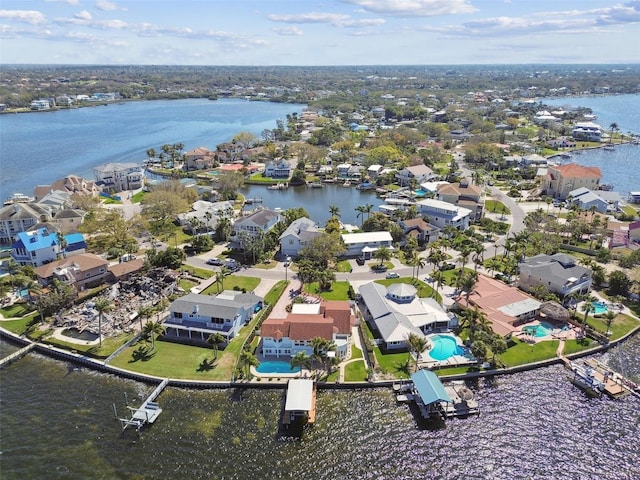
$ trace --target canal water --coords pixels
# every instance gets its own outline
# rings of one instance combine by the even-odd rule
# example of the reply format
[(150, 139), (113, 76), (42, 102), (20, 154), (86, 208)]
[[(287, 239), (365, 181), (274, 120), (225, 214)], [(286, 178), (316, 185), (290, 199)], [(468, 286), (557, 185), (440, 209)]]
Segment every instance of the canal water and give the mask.
[[(406, 405), (396, 403), (390, 389), (352, 390), (322, 390), (318, 392), (316, 425), (306, 431), (300, 443), (276, 438), (284, 397), (284, 390), (195, 390), (168, 388), (158, 397), (163, 412), (155, 424), (144, 430), (139, 438), (133, 431), (121, 436), (119, 422), (114, 418), (113, 405), (123, 414), (125, 392), (131, 404), (138, 405), (154, 387), (90, 371), (32, 353), (0, 372), (1, 473), (3, 479), (59, 479), (82, 478), (105, 479), (279, 479), (283, 478), (344, 479), (584, 479), (613, 478), (627, 480), (640, 479), (640, 400), (631, 396), (623, 400), (589, 398), (569, 382), (567, 369), (557, 366), (470, 383), (482, 410), (479, 416), (450, 420), (444, 425), (418, 423)], [(636, 336), (618, 350), (596, 357), (606, 362), (617, 358), (629, 376), (640, 378), (640, 339)]]

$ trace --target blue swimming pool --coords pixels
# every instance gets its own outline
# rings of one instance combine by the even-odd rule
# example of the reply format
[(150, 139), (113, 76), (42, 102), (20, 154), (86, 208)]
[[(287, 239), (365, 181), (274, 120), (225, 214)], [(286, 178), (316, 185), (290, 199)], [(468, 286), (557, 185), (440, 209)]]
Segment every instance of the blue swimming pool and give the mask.
[(595, 315), (601, 315), (607, 313), (608, 309), (608, 308), (605, 302), (599, 301), (595, 301), (597, 302), (592, 302), (593, 312), (591, 312)]
[(546, 322), (540, 322), (540, 324), (534, 325), (529, 325), (524, 327), (523, 330), (526, 333), (532, 335), (536, 337), (543, 337), (551, 334), (554, 330), (554, 326)]
[(286, 374), (296, 373), (300, 372), (300, 367), (291, 368), (290, 364), (286, 362), (282, 361), (265, 361), (260, 363), (256, 369), (257, 373), (269, 374), (267, 373)]
[(432, 345), (431, 349), (429, 351), (429, 356), (436, 360), (445, 360), (455, 355), (464, 355), (465, 351), (462, 347), (458, 345), (455, 337), (448, 335), (435, 335), (430, 338)]

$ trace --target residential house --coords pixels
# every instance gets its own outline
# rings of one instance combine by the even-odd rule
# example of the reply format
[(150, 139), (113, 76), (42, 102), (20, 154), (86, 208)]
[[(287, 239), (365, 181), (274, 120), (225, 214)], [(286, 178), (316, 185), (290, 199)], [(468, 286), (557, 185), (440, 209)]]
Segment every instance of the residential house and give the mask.
[(566, 165), (549, 166), (547, 170), (547, 177), (544, 179), (542, 188), (546, 191), (546, 194), (555, 198), (566, 199), (569, 193), (573, 190), (583, 187), (593, 190), (598, 190), (602, 174), (599, 167), (586, 167), (575, 163), (565, 164)]
[(53, 214), (61, 210), (71, 206), (71, 194), (68, 192), (60, 190), (53, 190), (46, 194), (40, 199), (36, 201), (37, 204), (46, 209)]
[(249, 215), (236, 220), (233, 226), (233, 230), (235, 234), (235, 238), (232, 243), (232, 248), (241, 249), (245, 248), (244, 242), (248, 238), (255, 238), (265, 234), (275, 226), (281, 219), (279, 212), (267, 209), (260, 209)]
[(197, 147), (185, 153), (184, 157), (185, 159), (185, 166), (186, 170), (200, 170), (212, 168), (215, 166), (216, 161), (215, 154), (205, 147)]
[(286, 257), (297, 257), (300, 249), (308, 245), (310, 241), (322, 234), (315, 223), (310, 219), (303, 217), (293, 221), (285, 231), (279, 236), (280, 250), (281, 254)]
[(629, 236), (629, 240), (634, 243), (639, 244), (640, 244), (640, 221), (634, 221), (629, 224), (628, 228)]
[(606, 213), (610, 204), (600, 196), (598, 192), (590, 190), (584, 187), (579, 188), (571, 191), (567, 196), (567, 202), (572, 205), (577, 205), (581, 210), (588, 211), (593, 207), (598, 213)]
[(432, 199), (423, 199), (416, 203), (419, 213), (428, 217), (429, 223), (438, 227), (443, 228), (450, 225), (461, 230), (466, 230), (470, 224), (473, 211), (469, 209), (455, 205), (440, 200)]
[(109, 273), (108, 282), (114, 283), (125, 280), (127, 280), (133, 275), (137, 273), (143, 269), (145, 261), (141, 258), (137, 258), (111, 265), (108, 268)]
[(70, 257), (57, 260), (38, 267), (35, 270), (39, 283), (46, 286), (57, 280), (75, 287), (79, 291), (101, 285), (109, 276), (108, 266), (109, 262), (101, 257), (90, 253), (83, 253)]
[(343, 163), (338, 165), (337, 164), (336, 170), (338, 178), (342, 179), (346, 179), (349, 178), (349, 172), (352, 167), (352, 164), (348, 163)]
[(290, 178), (292, 172), (291, 165), (286, 159), (281, 159), (277, 161), (271, 161), (266, 165), (264, 175), (266, 177), (284, 179)]
[(373, 164), (367, 168), (367, 174), (371, 179), (375, 180), (379, 175), (383, 168), (383, 166), (378, 164)]
[(431, 168), (421, 163), (420, 165), (410, 166), (401, 170), (396, 173), (396, 177), (401, 186), (408, 186), (413, 179), (419, 184), (429, 181), (437, 177)]
[(12, 246), (12, 258), (21, 266), (27, 265), (35, 268), (58, 259), (58, 255), (62, 253), (59, 244), (59, 240), (56, 233), (51, 233), (45, 228), (41, 228), (34, 231), (20, 232), (16, 235), (16, 239)]
[(421, 336), (434, 332), (450, 330), (458, 325), (458, 319), (453, 313), (444, 311), (442, 307), (432, 298), (422, 298), (417, 296), (417, 290), (414, 286), (407, 283), (398, 283), (392, 284), (386, 287), (373, 281), (360, 286), (359, 291), (360, 308), (364, 318), (373, 330), (382, 340), (387, 350), (408, 349), (407, 339), (410, 334)]
[(324, 301), (316, 304), (293, 304), (291, 312), (284, 318), (269, 318), (264, 320), (260, 328), (262, 355), (289, 359), (301, 351), (310, 356), (313, 352), (313, 339), (318, 337), (334, 343), (336, 347), (335, 356), (341, 359), (347, 357), (352, 328), (355, 324), (355, 319), (349, 301)]
[(540, 254), (526, 259), (518, 265), (519, 269), (519, 277), (518, 286), (527, 292), (536, 286), (545, 286), (549, 292), (558, 294), (561, 298), (574, 293), (584, 294), (590, 290), (592, 282), (592, 273), (591, 269), (578, 265), (575, 258), (566, 254), (559, 253), (552, 255)]
[(0, 208), (0, 243), (5, 244), (10, 244), (18, 233), (26, 231), (38, 223), (47, 222), (52, 219), (49, 211), (38, 204), (32, 203), (14, 203)]
[(102, 186), (103, 190), (118, 192), (129, 190), (136, 190), (143, 187), (144, 177), (144, 170), (140, 165), (133, 163), (110, 163), (93, 168), (97, 185)]
[(227, 342), (236, 336), (242, 327), (252, 319), (255, 313), (263, 307), (263, 298), (251, 293), (226, 290), (215, 296), (190, 293), (173, 301), (169, 308), (170, 313), (164, 324), (166, 337), (179, 341), (205, 343), (211, 334), (220, 333)]
[(604, 132), (601, 126), (593, 122), (577, 122), (574, 127), (572, 131), (572, 135), (575, 140), (579, 140), (595, 142), (601, 142), (602, 136)]
[(94, 181), (85, 179), (75, 175), (70, 175), (68, 176), (56, 181), (50, 185), (37, 185), (34, 191), (35, 202), (37, 202), (53, 191), (62, 191), (83, 196), (96, 196), (100, 193), (101, 189), (96, 185)]
[(37, 110), (39, 111), (44, 110), (48, 110), (51, 108), (51, 104), (49, 100), (47, 99), (37, 99), (30, 102), (30, 110)]
[(346, 248), (345, 257), (352, 257), (372, 258), (372, 253), (384, 246), (390, 250), (394, 250), (392, 237), (389, 232), (383, 231), (377, 232), (369, 232), (342, 234), (342, 238)]
[(214, 232), (221, 216), (226, 216), (231, 219), (234, 217), (233, 201), (210, 202), (199, 200), (192, 204), (192, 211), (186, 213), (180, 214), (176, 217), (179, 224), (189, 230), (193, 230), (195, 225), (199, 225), (199, 231), (203, 231)]
[(439, 238), (440, 230), (439, 228), (426, 222), (422, 217), (415, 218), (399, 221), (399, 225), (403, 230), (405, 237), (414, 237), (420, 246), (428, 245)]
[(77, 209), (66, 208), (56, 212), (53, 217), (52, 221), (58, 231), (65, 234), (77, 231), (79, 226), (82, 222), (87, 212)]
[(469, 304), (467, 305), (466, 292), (454, 299), (460, 308), (476, 308), (486, 315), (494, 333), (507, 337), (519, 329), (517, 327), (532, 320), (538, 315), (541, 303), (517, 288), (480, 274), (478, 280), (469, 296)]
[(478, 221), (482, 218), (484, 205), (482, 201), (482, 188), (476, 185), (473, 185), (469, 179), (463, 179), (459, 182), (441, 185), (437, 191), (437, 195), (438, 199), (448, 203), (468, 209), (472, 211), (472, 221)]

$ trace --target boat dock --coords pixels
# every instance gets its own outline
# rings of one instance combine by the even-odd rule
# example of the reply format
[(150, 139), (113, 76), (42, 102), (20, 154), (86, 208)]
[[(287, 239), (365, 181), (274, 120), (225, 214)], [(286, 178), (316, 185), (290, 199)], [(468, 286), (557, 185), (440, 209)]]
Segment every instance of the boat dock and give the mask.
[(127, 406), (131, 413), (130, 418), (118, 418), (114, 404), (114, 412), (121, 423), (121, 425), (123, 434), (128, 427), (134, 427), (138, 433), (144, 425), (154, 423), (162, 412), (162, 410), (157, 402), (155, 401), (160, 394), (169, 383), (169, 379), (165, 378), (147, 398), (140, 407), (135, 408), (128, 405)]
[(563, 357), (566, 366), (574, 372), (573, 383), (585, 389), (590, 393), (598, 395), (606, 394), (610, 397), (616, 399), (623, 398), (631, 394), (640, 398), (640, 386), (629, 380), (619, 373), (615, 372), (609, 367), (595, 359), (590, 359), (580, 362), (572, 362)]
[(21, 358), (31, 351), (36, 346), (34, 342), (28, 345), (0, 360), (0, 368), (2, 368)]
[(420, 370), (412, 375), (411, 382), (393, 386), (397, 402), (415, 404), (424, 420), (434, 417), (447, 418), (469, 416), (480, 412), (479, 406), (471, 390), (466, 387), (463, 381), (455, 381), (448, 385), (443, 385), (435, 374), (429, 370)]
[(313, 380), (309, 379), (291, 379), (288, 383), (285, 403), (282, 422), (285, 425), (290, 425), (299, 418), (305, 420), (307, 424), (312, 425), (315, 423), (316, 409), (316, 389)]

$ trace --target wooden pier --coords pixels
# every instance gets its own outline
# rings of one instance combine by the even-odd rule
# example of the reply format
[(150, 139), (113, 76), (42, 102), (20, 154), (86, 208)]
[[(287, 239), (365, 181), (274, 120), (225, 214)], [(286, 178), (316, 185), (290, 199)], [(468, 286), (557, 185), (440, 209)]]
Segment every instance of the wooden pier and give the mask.
[[(122, 432), (123, 434), (128, 427), (133, 427), (139, 433), (142, 428), (147, 424), (153, 424), (162, 412), (162, 410), (157, 402), (155, 401), (160, 394), (169, 383), (169, 379), (165, 378), (147, 398), (140, 407), (135, 408), (127, 405), (127, 408), (130, 410), (131, 414), (130, 418), (118, 418), (116, 412), (116, 417), (121, 422)], [(115, 412), (115, 404), (114, 406), (114, 414)]]
[(34, 342), (30, 344), (0, 360), (0, 368), (2, 368), (21, 358), (31, 351), (36, 346)]
[(595, 394), (606, 394), (610, 397), (616, 399), (624, 398), (630, 394), (640, 397), (640, 392), (636, 391), (637, 386), (632, 382), (606, 365), (594, 359), (589, 359), (580, 363), (567, 361), (564, 357), (565, 364), (574, 372), (574, 377), (573, 382)]

